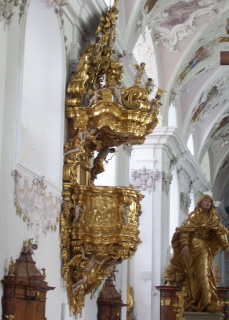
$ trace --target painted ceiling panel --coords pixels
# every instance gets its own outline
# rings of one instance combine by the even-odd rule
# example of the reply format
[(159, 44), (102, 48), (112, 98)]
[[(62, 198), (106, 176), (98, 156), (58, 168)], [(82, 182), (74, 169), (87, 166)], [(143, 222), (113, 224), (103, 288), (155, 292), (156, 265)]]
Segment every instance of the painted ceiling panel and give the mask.
[[(163, 112), (164, 122), (168, 118), (170, 104), (175, 105), (179, 121), (179, 128), (186, 140), (190, 133), (194, 133), (194, 140), (197, 160), (201, 161), (205, 153), (209, 151), (209, 159), (211, 164), (212, 178), (217, 179), (217, 171), (222, 170), (223, 161), (229, 150), (229, 122), (229, 72), (229, 66), (220, 66), (220, 51), (228, 51), (229, 56), (229, 0), (194, 0), (190, 1), (162, 0), (155, 2), (150, 12), (146, 14), (146, 23), (151, 30), (151, 35), (157, 52), (158, 62), (158, 70), (160, 70), (160, 86), (167, 91), (167, 95), (164, 99)], [(141, 17), (141, 11), (149, 1), (145, 1), (132, 16), (136, 15), (135, 24)], [(216, 179), (211, 184), (217, 185)], [(226, 185), (225, 178), (223, 184)]]

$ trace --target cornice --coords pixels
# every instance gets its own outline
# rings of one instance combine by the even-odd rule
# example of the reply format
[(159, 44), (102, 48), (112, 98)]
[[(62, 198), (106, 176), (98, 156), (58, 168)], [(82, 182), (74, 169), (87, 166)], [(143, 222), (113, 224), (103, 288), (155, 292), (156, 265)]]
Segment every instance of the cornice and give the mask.
[(191, 183), (193, 183), (195, 179), (194, 178), (198, 177), (198, 188), (204, 191), (211, 188), (210, 182), (208, 181), (206, 177), (203, 173), (199, 164), (186, 146), (184, 140), (181, 135), (179, 130), (174, 127), (156, 127), (153, 132), (153, 133), (147, 136), (146, 140), (144, 144), (139, 146), (134, 146), (133, 148), (143, 149), (150, 148), (160, 148), (166, 151), (168, 156), (171, 161), (171, 166), (175, 166), (179, 170), (184, 172), (188, 177)]

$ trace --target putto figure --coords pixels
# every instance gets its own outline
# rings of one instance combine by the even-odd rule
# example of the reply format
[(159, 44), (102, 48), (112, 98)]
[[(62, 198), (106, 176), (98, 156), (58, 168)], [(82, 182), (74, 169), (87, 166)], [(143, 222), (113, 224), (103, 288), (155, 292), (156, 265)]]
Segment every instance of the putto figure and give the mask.
[(114, 153), (116, 152), (115, 148), (110, 148), (109, 146), (105, 146), (105, 147), (101, 149), (98, 153), (96, 158), (94, 160), (93, 166), (91, 170), (91, 179), (92, 183), (97, 177), (97, 174), (99, 174), (105, 171), (105, 169), (103, 164), (104, 160), (107, 164), (108, 162), (108, 160), (106, 160), (106, 156), (107, 157), (109, 153)]
[(139, 65), (135, 65), (135, 69), (138, 71), (136, 71), (135, 80), (135, 85), (138, 85), (140, 83), (144, 73), (145, 73), (145, 64), (143, 61), (140, 65), (139, 67)]
[(228, 230), (221, 224), (219, 215), (216, 213), (212, 197), (208, 195), (202, 195), (198, 201), (194, 211), (190, 213), (188, 217), (176, 231), (172, 239), (172, 245), (174, 252), (173, 258), (171, 259), (169, 272), (173, 281), (180, 286), (185, 286), (187, 290), (187, 296), (185, 300), (185, 311), (197, 311), (218, 312), (218, 298), (216, 292), (216, 283), (212, 268), (215, 255), (222, 249), (225, 251), (226, 259), (229, 263), (229, 244), (227, 238)]

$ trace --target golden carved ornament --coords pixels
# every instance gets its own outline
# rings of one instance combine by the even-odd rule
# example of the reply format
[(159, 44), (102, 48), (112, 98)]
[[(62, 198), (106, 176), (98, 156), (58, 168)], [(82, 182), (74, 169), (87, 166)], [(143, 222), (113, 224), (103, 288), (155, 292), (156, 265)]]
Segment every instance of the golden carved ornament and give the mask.
[[(130, 88), (123, 87), (121, 82), (123, 70), (117, 59), (114, 58), (113, 44), (116, 38), (116, 33), (115, 29), (118, 11), (117, 6), (118, 1), (115, 0), (113, 6), (107, 10), (106, 14), (102, 15), (96, 32), (95, 44), (90, 44), (82, 53), (75, 73), (67, 87), (66, 108), (66, 117), (68, 121), (68, 138), (64, 148), (63, 185), (63, 207), (60, 220), (61, 228), (61, 242), (63, 266), (62, 270), (63, 282), (66, 287), (70, 312), (76, 315), (82, 312), (85, 300), (85, 295), (89, 293), (93, 296), (104, 278), (113, 273), (116, 265), (131, 257), (140, 242), (138, 228), (140, 211), (140, 202), (143, 197), (140, 193), (132, 188), (108, 187), (94, 187), (94, 182), (98, 175), (106, 169), (104, 165), (119, 151), (114, 148), (123, 144), (131, 145), (144, 143), (146, 135), (152, 132), (158, 122), (157, 118), (160, 106), (160, 95), (149, 101), (150, 90), (140, 87), (145, 65), (136, 66), (136, 73), (134, 85)], [(91, 159), (96, 151), (97, 153), (92, 163)]]
[[(79, 297), (80, 294), (84, 295), (91, 292), (93, 296), (103, 279), (114, 271), (115, 265), (132, 256), (135, 251), (140, 241), (138, 228), (139, 222), (139, 215), (141, 214), (139, 201), (144, 197), (139, 192), (131, 188), (107, 187), (100, 187), (81, 185), (73, 187), (71, 198), (74, 204), (67, 202), (64, 203), (64, 209), (61, 215), (61, 219), (62, 259), (64, 264), (62, 273), (67, 290), (69, 303), (72, 311), (80, 313), (85, 300), (81, 297), (80, 306), (75, 302)], [(77, 213), (74, 206), (77, 206)]]
[(176, 294), (178, 298), (178, 302), (176, 302), (173, 304), (176, 314), (176, 319), (178, 320), (182, 320), (182, 315), (184, 311), (185, 298), (187, 294), (187, 291), (185, 287), (182, 287), (182, 290), (177, 292), (176, 293)]
[(10, 261), (10, 262), (8, 270), (8, 275), (11, 276), (15, 276), (15, 263), (13, 259), (12, 258), (11, 256)]
[(171, 283), (172, 279), (173, 281), (171, 273), (172, 272), (171, 267), (169, 264), (166, 268), (166, 270), (162, 275), (163, 278), (165, 282), (165, 286), (169, 286), (173, 285)]
[(213, 265), (213, 270), (217, 286), (218, 288), (220, 285), (220, 281), (222, 280), (223, 276), (223, 275), (219, 273), (219, 268), (216, 264), (214, 267)]
[(127, 310), (126, 319), (129, 320), (131, 319), (131, 314), (133, 310), (134, 306), (134, 300), (132, 292), (132, 287), (128, 286), (127, 287)]

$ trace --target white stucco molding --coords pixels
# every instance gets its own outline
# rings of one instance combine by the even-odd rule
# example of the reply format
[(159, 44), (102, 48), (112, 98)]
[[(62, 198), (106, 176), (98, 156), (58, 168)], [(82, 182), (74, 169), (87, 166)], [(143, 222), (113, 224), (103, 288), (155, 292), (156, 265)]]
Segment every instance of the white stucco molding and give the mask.
[[(142, 147), (151, 145), (154, 149), (159, 148), (163, 148), (167, 153), (170, 160), (170, 167), (167, 169), (171, 169), (172, 165), (176, 167), (178, 171), (182, 171), (189, 179), (190, 183), (193, 193), (200, 192), (208, 191), (211, 187), (210, 183), (202, 172), (200, 164), (198, 163), (185, 144), (185, 142), (180, 133), (178, 129), (174, 127), (156, 127), (153, 132), (153, 133), (147, 136), (145, 143)], [(139, 148), (142, 146), (138, 146)]]
[(184, 213), (188, 214), (189, 212), (189, 208), (191, 204), (191, 200), (190, 195), (189, 193), (181, 192), (180, 195), (180, 209), (182, 209)]
[(35, 228), (34, 233), (34, 237), (37, 244), (40, 234), (46, 235), (47, 231), (56, 231), (57, 229), (61, 207), (62, 198), (57, 196), (54, 197), (52, 193), (47, 186), (44, 181), (44, 176), (39, 177), (32, 180), (28, 178), (24, 175), (16, 170), (12, 170), (11, 174), (14, 178), (15, 183), (14, 188), (14, 202), (18, 213), (23, 219), (23, 221), (27, 223), (27, 227), (31, 229)]
[(131, 172), (131, 178), (133, 186), (135, 189), (143, 191), (148, 191), (150, 195), (150, 193), (155, 190), (155, 182), (158, 178), (159, 177), (159, 173), (158, 170), (154, 170), (148, 169), (143, 166), (143, 168), (141, 169), (132, 169)]
[(196, 26), (196, 21), (199, 16), (204, 15), (209, 15), (209, 20), (205, 23), (205, 28), (211, 23), (214, 18), (220, 15), (222, 10), (216, 9), (215, 6), (218, 2), (215, 0), (210, 3), (208, 7), (204, 7), (199, 1), (199, 9), (190, 14), (188, 20), (183, 23), (175, 25), (171, 30), (169, 28), (163, 27), (163, 23), (167, 20), (168, 14), (164, 10), (159, 13), (152, 21), (149, 27), (153, 28), (154, 39), (157, 43), (162, 42), (163, 45), (168, 49), (169, 53), (175, 53), (179, 51), (176, 48), (177, 43), (191, 34), (194, 33)]
[(169, 189), (170, 191), (170, 186), (172, 179), (172, 175), (170, 171), (163, 171), (162, 176), (162, 190), (166, 192), (168, 195)]

